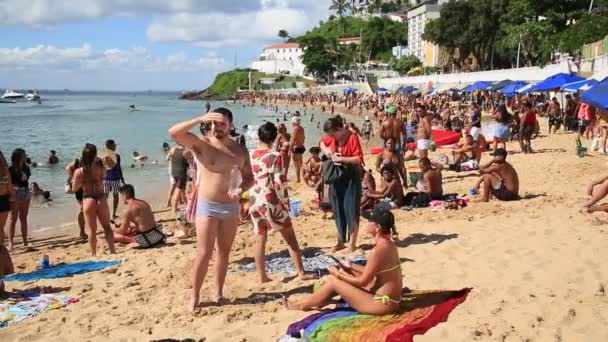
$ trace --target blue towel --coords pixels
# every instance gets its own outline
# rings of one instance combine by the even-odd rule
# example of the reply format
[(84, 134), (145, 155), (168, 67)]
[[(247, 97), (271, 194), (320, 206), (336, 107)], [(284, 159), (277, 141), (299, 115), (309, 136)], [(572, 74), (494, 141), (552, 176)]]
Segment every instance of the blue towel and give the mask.
[(4, 281), (19, 281), (23, 282), (35, 280), (61, 278), (74, 276), (72, 275), (87, 273), (101, 270), (105, 268), (120, 264), (120, 261), (83, 261), (85, 262), (73, 263), (74, 264), (64, 263), (59, 265), (29, 273), (15, 274), (3, 278)]

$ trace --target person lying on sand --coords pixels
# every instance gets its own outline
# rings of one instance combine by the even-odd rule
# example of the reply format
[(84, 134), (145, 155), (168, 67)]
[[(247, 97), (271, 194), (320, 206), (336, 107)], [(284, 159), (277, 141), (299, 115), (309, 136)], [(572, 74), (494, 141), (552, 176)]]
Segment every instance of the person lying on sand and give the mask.
[(305, 163), (303, 167), (303, 178), (305, 183), (310, 186), (316, 186), (320, 180), (322, 176), (322, 164), (320, 156), (321, 151), (319, 147), (315, 146), (309, 149), (310, 157)]
[(608, 213), (608, 204), (595, 205), (600, 201), (608, 195), (608, 175), (592, 182), (588, 187), (587, 194), (592, 197), (584, 204), (584, 207), (589, 213), (603, 211)]
[(375, 239), (375, 245), (368, 255), (368, 260), (366, 266), (360, 266), (344, 261), (335, 267), (327, 268), (331, 275), (319, 289), (313, 294), (301, 299), (288, 298), (286, 302), (287, 309), (309, 311), (327, 306), (334, 297), (339, 296), (361, 314), (376, 315), (384, 315), (398, 312), (400, 308), (402, 285), (402, 272), (397, 248), (390, 235), (394, 225), (394, 217), (389, 208), (384, 204), (380, 204), (371, 211), (361, 213), (369, 221), (367, 232)]
[(120, 189), (120, 195), (126, 207), (123, 213), (121, 222), (114, 231), (114, 241), (121, 243), (128, 244), (136, 242), (143, 248), (149, 248), (165, 242), (166, 238), (162, 231), (162, 226), (157, 224), (152, 210), (148, 203), (135, 197), (135, 191), (133, 186), (129, 184), (125, 184)]
[(506, 161), (507, 153), (505, 149), (500, 148), (495, 151), (493, 159), (485, 165), (480, 166), (480, 172), (482, 175), (473, 188), (478, 192), (482, 182), (484, 185), (483, 198), (478, 201), (482, 202), (489, 202), (491, 195), (501, 201), (511, 201), (519, 199), (518, 190), (519, 192), (519, 183), (518, 174), (511, 164)]
[(472, 135), (468, 135), (465, 137), (465, 141), (452, 151), (453, 163), (455, 165), (471, 160), (475, 160), (478, 164), (481, 159), (481, 152), (480, 148), (478, 144), (474, 139)]

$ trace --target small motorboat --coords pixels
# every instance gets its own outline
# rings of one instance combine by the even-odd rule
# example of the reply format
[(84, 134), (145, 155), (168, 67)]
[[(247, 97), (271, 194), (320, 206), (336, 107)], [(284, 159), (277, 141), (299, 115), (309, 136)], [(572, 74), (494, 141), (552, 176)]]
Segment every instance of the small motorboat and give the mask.
[(25, 97), (25, 94), (16, 92), (12, 90), (6, 90), (3, 96), (1, 97), (4, 99), (20, 99)]
[(31, 90), (25, 95), (25, 99), (29, 101), (40, 101), (41, 99), (41, 98), (37, 90)]

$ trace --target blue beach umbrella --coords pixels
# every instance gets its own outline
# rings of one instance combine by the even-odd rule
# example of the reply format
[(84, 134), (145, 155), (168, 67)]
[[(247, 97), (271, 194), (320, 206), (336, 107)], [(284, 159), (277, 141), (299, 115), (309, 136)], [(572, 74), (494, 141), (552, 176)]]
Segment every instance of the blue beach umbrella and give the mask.
[(343, 91), (346, 93), (353, 93), (357, 92), (357, 89), (350, 87), (346, 88)]
[(501, 89), (499, 91), (503, 93), (506, 97), (511, 97), (515, 95), (517, 90), (524, 87), (524, 86), (528, 85), (528, 83), (521, 81), (514, 81), (512, 82)]
[(404, 93), (411, 93), (419, 90), (413, 86), (403, 86), (397, 91)]
[(561, 91), (564, 92), (574, 93), (580, 90), (587, 90), (596, 85), (600, 83), (596, 80), (592, 78), (584, 80), (566, 84), (561, 87)]
[(478, 81), (464, 88), (464, 91), (469, 92), (477, 91), (480, 90), (484, 90), (493, 83), (490, 82), (484, 81)]
[(608, 80), (604, 80), (604, 81), (594, 86), (590, 89), (584, 92), (580, 97), (581, 101), (587, 103), (596, 108), (607, 110), (608, 108)]
[(566, 84), (584, 80), (584, 78), (577, 76), (564, 73), (560, 73), (555, 75), (551, 76), (544, 80), (538, 83), (534, 86), (527, 90), (527, 92), (540, 92), (554, 90), (559, 88)]
[(383, 88), (380, 88), (376, 91), (380, 93), (380, 92), (385, 93), (385, 92), (389, 92), (389, 90), (385, 88), (381, 87)]

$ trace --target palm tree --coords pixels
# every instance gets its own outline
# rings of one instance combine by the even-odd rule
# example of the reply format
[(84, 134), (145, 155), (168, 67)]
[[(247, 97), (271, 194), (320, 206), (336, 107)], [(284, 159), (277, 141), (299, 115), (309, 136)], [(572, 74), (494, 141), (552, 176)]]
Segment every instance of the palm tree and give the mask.
[(339, 18), (342, 18), (347, 11), (352, 9), (351, 2), (350, 4), (348, 0), (332, 0), (331, 5), (329, 8), (329, 10), (335, 11)]
[(280, 31), (279, 29), (278, 36), (286, 41), (287, 41), (288, 37), (289, 39), (289, 34), (286, 30), (282, 29)]

